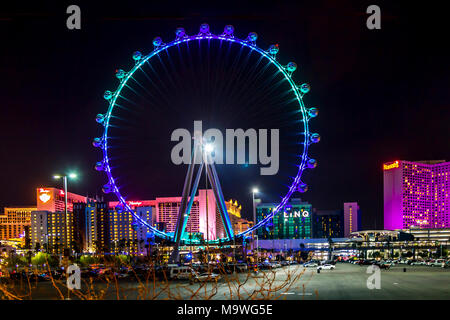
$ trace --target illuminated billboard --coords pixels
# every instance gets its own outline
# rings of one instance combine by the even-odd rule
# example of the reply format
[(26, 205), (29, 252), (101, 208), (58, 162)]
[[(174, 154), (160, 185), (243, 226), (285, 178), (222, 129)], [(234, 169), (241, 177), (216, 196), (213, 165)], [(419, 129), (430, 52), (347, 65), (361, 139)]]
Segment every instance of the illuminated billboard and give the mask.
[(388, 164), (383, 164), (383, 170), (388, 170), (396, 168), (399, 168), (399, 161), (395, 161), (395, 162)]

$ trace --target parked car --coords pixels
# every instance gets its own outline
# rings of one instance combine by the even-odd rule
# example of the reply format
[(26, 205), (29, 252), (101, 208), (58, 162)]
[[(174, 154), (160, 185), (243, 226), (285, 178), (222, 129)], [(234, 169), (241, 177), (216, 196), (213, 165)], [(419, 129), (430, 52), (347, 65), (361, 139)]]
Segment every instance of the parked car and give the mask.
[(383, 262), (378, 262), (373, 264), (379, 266), (380, 269), (390, 269), (391, 265), (391, 263)]
[(443, 264), (445, 264), (445, 260), (443, 259), (438, 259), (434, 260), (431, 264), (430, 262), (430, 266), (437, 266), (442, 267)]
[(169, 275), (170, 279), (185, 280), (190, 279), (193, 273), (197, 273), (190, 267), (184, 266), (180, 267), (174, 267), (170, 268)]
[(331, 264), (325, 264), (323, 265), (317, 266), (317, 270), (333, 270), (335, 269), (335, 265)]
[(412, 261), (411, 265), (426, 265), (426, 262), (422, 260), (417, 260), (413, 262)]
[(358, 264), (361, 266), (364, 265), (371, 265), (375, 262), (374, 261), (370, 260), (360, 260)]
[(279, 268), (282, 266), (280, 263), (276, 262), (271, 262), (270, 264), (272, 269)]
[(427, 266), (432, 266), (432, 263), (433, 265), (435, 260), (433, 259), (429, 259), (431, 260), (427, 260), (426, 263)]
[(248, 269), (247, 265), (244, 263), (237, 263), (236, 266), (236, 271), (239, 272), (246, 272)]
[(218, 282), (221, 278), (222, 277), (218, 274), (214, 273), (200, 273), (200, 274), (194, 271), (193, 271), (190, 277), (190, 281), (193, 282)]
[(304, 266), (305, 267), (318, 267), (318, 263), (316, 262), (307, 262), (309, 263), (305, 263)]

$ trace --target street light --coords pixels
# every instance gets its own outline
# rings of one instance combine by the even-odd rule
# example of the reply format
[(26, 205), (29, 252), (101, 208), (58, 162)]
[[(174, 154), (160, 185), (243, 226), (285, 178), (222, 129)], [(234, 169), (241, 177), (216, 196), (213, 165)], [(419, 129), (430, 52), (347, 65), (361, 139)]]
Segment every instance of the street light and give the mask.
[[(254, 187), (252, 190), (252, 195), (253, 213), (253, 219), (254, 227), (256, 224), (256, 213), (255, 198), (255, 194), (259, 192), (258, 188)], [(258, 238), (256, 234), (253, 235), (255, 235), (257, 240), (256, 243), (257, 249), (256, 247), (257, 254), (258, 256)]]
[(68, 178), (72, 179), (76, 179), (77, 178), (77, 174), (73, 173), (69, 173), (68, 175), (54, 175), (53, 178), (57, 180), (61, 179), (62, 178), (63, 179), (64, 195), (64, 209), (66, 221), (66, 244), (68, 247), (70, 243), (69, 228), (68, 206), (67, 182)]
[(208, 153), (212, 153), (214, 150), (214, 145), (211, 143), (206, 143), (204, 147), (206, 152)]
[(255, 198), (255, 194), (260, 192), (259, 191), (258, 188), (253, 188), (252, 190), (252, 194), (253, 210), (253, 222), (255, 226), (256, 224), (256, 213)]

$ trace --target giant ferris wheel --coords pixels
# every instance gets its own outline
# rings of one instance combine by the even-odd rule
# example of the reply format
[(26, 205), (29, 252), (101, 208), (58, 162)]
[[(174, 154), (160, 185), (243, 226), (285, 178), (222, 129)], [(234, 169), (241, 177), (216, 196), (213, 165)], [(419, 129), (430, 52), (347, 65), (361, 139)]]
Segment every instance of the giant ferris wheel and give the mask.
[[(279, 45), (273, 44), (264, 49), (257, 45), (258, 35), (254, 32), (249, 33), (247, 37), (242, 39), (235, 37), (233, 25), (226, 25), (222, 33), (213, 35), (208, 24), (202, 24), (198, 33), (189, 36), (183, 28), (176, 29), (174, 40), (165, 43), (160, 36), (153, 39), (153, 50), (145, 55), (138, 51), (133, 53), (134, 66), (128, 71), (117, 69), (115, 75), (119, 82), (118, 87), (113, 91), (106, 90), (103, 96), (108, 103), (108, 108), (105, 114), (98, 114), (96, 120), (102, 127), (103, 134), (93, 140), (93, 145), (102, 150), (103, 159), (95, 164), (95, 170), (105, 172), (108, 181), (103, 187), (103, 193), (113, 193), (120, 203), (116, 208), (119, 212), (131, 212), (136, 222), (145, 227), (159, 237), (176, 243), (195, 244), (198, 240), (188, 239), (184, 236), (186, 225), (192, 206), (193, 199), (198, 187), (200, 176), (203, 170), (210, 181), (226, 233), (224, 238), (207, 241), (212, 244), (245, 237), (257, 229), (264, 226), (276, 215), (280, 213), (289, 201), (294, 192), (307, 192), (308, 186), (301, 180), (305, 169), (314, 169), (317, 165), (317, 161), (309, 156), (309, 146), (320, 141), (320, 134), (310, 132), (309, 121), (318, 115), (318, 109), (314, 107), (306, 107), (302, 98), (311, 90), (307, 82), (299, 85), (294, 81), (293, 75), (297, 68), (297, 64), (293, 62), (283, 64), (278, 61)], [(284, 183), (287, 189), (280, 197), (279, 204), (262, 220), (246, 231), (234, 235), (224, 200), (218, 173), (208, 154), (207, 147), (202, 141), (196, 141), (192, 150), (192, 159), (201, 154), (202, 159), (196, 175), (194, 161), (189, 165), (183, 188), (183, 193), (175, 233), (171, 234), (159, 230), (140, 217), (127, 201), (127, 195), (116, 178), (117, 171), (113, 164), (115, 157), (111, 155), (117, 135), (111, 134), (119, 121), (126, 122), (126, 116), (117, 113), (122, 110), (139, 114), (139, 106), (126, 94), (136, 94), (139, 90), (147, 92), (151, 96), (153, 92), (165, 94), (163, 89), (159, 89), (158, 78), (152, 78), (146, 68), (154, 70), (162, 59), (167, 59), (169, 67), (164, 66), (159, 73), (168, 73), (169, 68), (172, 75), (169, 80), (175, 82), (174, 78), (179, 71), (173, 62), (175, 52), (179, 60), (185, 63), (190, 59), (186, 54), (194, 45), (200, 47), (206, 45), (209, 49), (214, 43), (217, 48), (213, 53), (219, 56), (218, 60), (226, 56), (230, 59), (230, 66), (236, 66), (240, 57), (255, 57), (258, 65), (265, 66), (258, 76), (277, 79), (277, 84), (285, 86), (291, 108), (288, 118), (295, 124), (288, 130), (298, 141), (295, 168), (295, 172)], [(257, 67), (247, 62), (249, 69), (241, 73), (248, 74)], [(148, 82), (146, 87), (139, 81), (139, 77), (147, 78)], [(234, 70), (237, 75), (241, 70)], [(277, 115), (283, 112), (277, 110)], [(208, 69), (209, 73), (214, 72)]]

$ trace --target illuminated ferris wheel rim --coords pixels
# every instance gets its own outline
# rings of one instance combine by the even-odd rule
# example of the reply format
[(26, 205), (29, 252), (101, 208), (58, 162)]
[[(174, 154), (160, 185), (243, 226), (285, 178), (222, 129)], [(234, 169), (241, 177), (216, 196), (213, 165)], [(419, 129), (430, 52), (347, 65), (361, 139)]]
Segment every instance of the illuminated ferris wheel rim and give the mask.
[[(135, 65), (128, 73), (121, 69), (116, 70), (116, 76), (120, 82), (118, 88), (113, 92), (106, 90), (103, 97), (109, 102), (107, 113), (97, 115), (96, 121), (104, 126), (103, 137), (94, 139), (93, 146), (102, 148), (103, 160), (96, 163), (95, 170), (100, 171), (105, 171), (109, 182), (103, 186), (103, 192), (108, 193), (114, 193), (118, 199), (120, 204), (118, 209), (131, 212), (137, 221), (148, 228), (155, 234), (164, 239), (172, 239), (173, 236), (157, 229), (146, 222), (132, 209), (120, 192), (111, 171), (108, 154), (108, 134), (109, 122), (114, 108), (122, 90), (136, 71), (152, 58), (164, 51), (174, 46), (196, 40), (218, 40), (238, 44), (258, 53), (265, 58), (281, 72), (295, 94), (302, 117), (304, 138), (303, 149), (297, 173), (291, 184), (287, 193), (269, 215), (251, 228), (234, 236), (235, 238), (244, 237), (250, 233), (268, 223), (272, 217), (281, 211), (295, 191), (306, 192), (308, 186), (301, 181), (302, 172), (307, 168), (311, 169), (317, 167), (317, 160), (308, 157), (308, 148), (311, 143), (316, 143), (320, 141), (320, 135), (316, 133), (310, 134), (308, 123), (310, 119), (317, 116), (318, 112), (317, 108), (306, 109), (302, 99), (303, 95), (310, 91), (309, 84), (296, 85), (292, 78), (293, 73), (297, 67), (296, 63), (290, 62), (285, 66), (281, 65), (275, 58), (279, 50), (278, 45), (271, 45), (267, 51), (256, 46), (257, 34), (252, 31), (245, 40), (234, 37), (234, 27), (230, 25), (225, 26), (224, 33), (220, 35), (215, 35), (211, 33), (207, 24), (201, 24), (199, 34), (188, 36), (183, 28), (177, 28), (176, 33), (176, 39), (166, 44), (159, 36), (153, 39), (154, 50), (145, 56), (138, 51), (133, 53)], [(218, 242), (230, 240), (228, 237), (209, 241), (209, 243), (220, 243)]]

